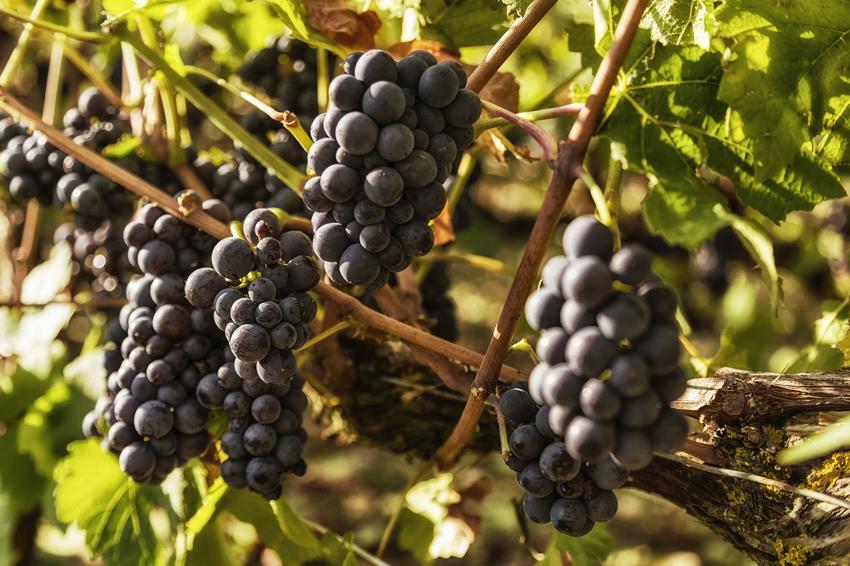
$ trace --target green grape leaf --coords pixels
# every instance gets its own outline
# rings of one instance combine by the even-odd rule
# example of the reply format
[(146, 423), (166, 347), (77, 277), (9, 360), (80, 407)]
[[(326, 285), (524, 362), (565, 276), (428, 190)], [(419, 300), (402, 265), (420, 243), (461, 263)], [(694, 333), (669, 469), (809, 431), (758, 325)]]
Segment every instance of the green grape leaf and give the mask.
[(31, 457), (39, 473), (49, 478), (57, 461), (65, 452), (65, 448), (69, 443), (82, 437), (82, 433), (79, 424), (92, 405), (79, 390), (62, 381), (56, 381), (45, 394), (35, 400), (18, 425), (17, 438), (19, 451)]
[(609, 533), (606, 525), (597, 523), (589, 534), (579, 538), (572, 537), (558, 533), (554, 534), (547, 548), (543, 559), (537, 562), (537, 566), (559, 566), (563, 565), (562, 553), (567, 552), (571, 559), (570, 565), (579, 566), (600, 566), (613, 550), (614, 543), (613, 538)]
[(663, 44), (682, 45), (692, 44), (708, 50), (714, 23), (714, 2), (705, 0), (657, 0), (650, 3), (645, 12), (642, 23), (650, 26), (652, 39)]
[(752, 220), (728, 213), (724, 215), (728, 220), (731, 227), (751, 256), (756, 262), (762, 273), (762, 277), (767, 287), (775, 315), (782, 298), (782, 290), (781, 281), (775, 262), (773, 241), (765, 229)]
[(785, 373), (795, 373), (832, 371), (845, 367), (846, 355), (842, 350), (845, 342), (850, 334), (850, 300), (846, 299), (842, 302), (832, 301), (826, 301), (821, 305), (822, 315), (814, 324), (814, 340), (812, 344), (802, 349), (797, 359), (786, 368)]
[(150, 521), (150, 515), (155, 507), (167, 504), (159, 489), (147, 486), (140, 486), (123, 474), (114, 455), (103, 450), (97, 440), (92, 440), (73, 442), (68, 448), (69, 455), (58, 463), (54, 476), (56, 483), (55, 498), (57, 518), (64, 523), (74, 523), (85, 532), (87, 546), (93, 552), (101, 556), (107, 563), (122, 564), (148, 564), (155, 563), (160, 552), (159, 542)]
[(523, 15), (531, 3), (531, 0), (501, 0), (507, 9), (507, 13), (512, 16), (519, 17)]
[(505, 5), (498, 0), (422, 0), (419, 6), (420, 15), (426, 22), (421, 31), (424, 38), (437, 40), (445, 45), (456, 48), (471, 46), (489, 45), (497, 41), (506, 28), (507, 20)]
[(6, 494), (7, 502), (13, 513), (18, 513), (28, 511), (37, 505), (41, 500), (47, 485), (47, 479), (38, 473), (32, 460), (28, 455), (21, 454), (18, 449), (17, 436), (17, 424), (8, 425), (6, 433), (0, 436), (0, 494)]
[(776, 222), (793, 210), (807, 210), (826, 199), (839, 197), (845, 194), (837, 178), (825, 168), (826, 164), (813, 155), (803, 152), (798, 153), (793, 164), (773, 178), (763, 181), (756, 180), (751, 144), (743, 134), (740, 122), (717, 97), (722, 71), (720, 56), (695, 47), (659, 46), (629, 66), (618, 88), (613, 91), (599, 133), (615, 142), (628, 168), (648, 174), (653, 192), (662, 191), (647, 199), (645, 211), (649, 224), (671, 241), (692, 248), (728, 222), (718, 207), (727, 197), (711, 183), (718, 173), (727, 176), (735, 185), (735, 197)]
[(307, 548), (314, 549), (319, 547), (319, 541), (305, 521), (292, 509), (284, 499), (280, 499), (270, 503), (273, 512), (277, 522), (278, 526), (283, 534), (301, 546)]
[(263, 543), (286, 559), (287, 564), (299, 565), (322, 557), (318, 541), (315, 537), (306, 543), (313, 546), (306, 546), (290, 538), (281, 528), (276, 517), (268, 503), (257, 495), (245, 490), (228, 490), (219, 504), (219, 510), (227, 511), (241, 521), (253, 525)]
[(781, 465), (791, 465), (826, 455), (834, 451), (850, 446), (850, 416), (841, 420), (808, 437), (801, 442), (785, 449), (777, 454), (777, 462)]
[(16, 563), (14, 548), (12, 538), (14, 533), (15, 517), (9, 495), (0, 491), (0, 566), (11, 566)]
[(18, 365), (10, 375), (0, 375), (0, 415), (0, 421), (12, 421), (25, 412), (33, 402), (45, 392), (50, 386), (49, 380), (40, 378)]
[(26, 304), (38, 304), (47, 303), (52, 300), (67, 287), (71, 277), (71, 250), (70, 245), (64, 242), (59, 242), (51, 248), (49, 258), (44, 262), (32, 269), (24, 280), (21, 291), (21, 301)]
[(199, 535), (216, 513), (219, 504), (222, 499), (228, 492), (228, 487), (222, 478), (218, 478), (209, 489), (205, 498), (201, 506), (190, 519), (186, 522), (186, 532), (190, 537)]
[(195, 539), (195, 543), (187, 553), (185, 564), (189, 566), (227, 566), (235, 564), (242, 564), (246, 562), (244, 552), (240, 553), (237, 545), (234, 545), (225, 532), (226, 520), (224, 516), (220, 515), (202, 529)]
[(405, 507), (401, 511), (398, 521), (398, 531), (396, 542), (400, 548), (412, 554), (419, 563), (425, 564), (432, 561), (430, 550), (435, 534), (435, 523), (430, 519)]
[(732, 56), (722, 80), (719, 97), (742, 116), (744, 132), (752, 139), (757, 178), (761, 180), (773, 177), (794, 161), (801, 145), (834, 164), (850, 162), (848, 139), (850, 135), (850, 83), (847, 71), (850, 61), (847, 38), (850, 33), (850, 5), (846, 1), (814, 0), (803, 2), (776, 2), (772, 0), (730, 0), (723, 3), (716, 13), (718, 24), (717, 35), (730, 41)]

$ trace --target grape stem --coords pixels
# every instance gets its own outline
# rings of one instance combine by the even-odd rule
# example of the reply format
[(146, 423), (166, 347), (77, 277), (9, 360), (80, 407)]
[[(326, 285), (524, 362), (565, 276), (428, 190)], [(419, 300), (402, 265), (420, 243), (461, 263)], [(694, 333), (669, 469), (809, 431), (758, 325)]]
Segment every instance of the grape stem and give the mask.
[[(571, 103), (561, 106), (555, 107), (516, 113), (515, 117), (526, 122), (535, 122), (569, 116), (576, 116), (584, 105), (581, 103)], [(497, 117), (489, 119), (480, 120), (474, 124), (476, 138), (482, 132), (491, 128), (502, 127), (511, 124), (515, 124), (515, 122), (502, 117)]]
[(188, 215), (182, 213), (176, 199), (145, 180), (133, 174), (86, 147), (78, 144), (54, 127), (43, 121), (40, 117), (4, 88), (0, 87), (0, 106), (5, 112), (17, 115), (33, 129), (41, 132), (56, 148), (77, 159), (138, 196), (156, 204), (174, 216), (218, 238), (223, 238), (229, 235), (228, 229), (224, 224), (202, 211), (196, 211)]
[(309, 151), (312, 141), (295, 114), (288, 110), (281, 112), (276, 109), (253, 93), (239, 86), (235, 85), (203, 68), (195, 66), (185, 66), (186, 73), (200, 76), (214, 83), (243, 100), (273, 120), (282, 124), (295, 138), (305, 151)]
[(599, 185), (591, 174), (585, 169), (583, 165), (578, 165), (576, 169), (575, 174), (587, 187), (591, 197), (596, 207), (600, 222), (608, 227), (614, 237), (615, 249), (619, 249), (619, 244), (621, 240), (618, 226), (611, 212), (603, 190)]
[(328, 338), (333, 336), (338, 333), (351, 327), (357, 324), (351, 320), (342, 320), (306, 341), (302, 346), (293, 352), (297, 354), (305, 351)]
[(254, 157), (264, 166), (272, 170), (276, 176), (299, 194), (303, 183), (306, 179), (305, 175), (295, 167), (283, 159), (258, 139), (248, 132), (221, 107), (205, 95), (180, 72), (172, 66), (155, 50), (150, 48), (135, 34), (125, 32), (121, 34), (122, 39), (131, 45), (141, 57), (145, 59), (156, 69), (164, 74), (175, 88), (190, 102), (201, 111), (223, 132), (231, 139), (240, 143), (244, 149)]
[(124, 105), (120, 96), (113, 86), (104, 78), (102, 74), (95, 70), (87, 60), (72, 46), (67, 41), (65, 37), (58, 35), (56, 40), (64, 44), (64, 57), (93, 84), (99, 91), (105, 95), (111, 104), (117, 108), (122, 108)]
[(582, 163), (612, 87), (633, 41), (648, 0), (629, 0), (623, 10), (610, 48), (604, 57), (592, 82), (587, 102), (578, 114), (566, 140), (559, 143), (553, 174), (539, 214), (534, 225), (483, 361), (477, 373), (464, 409), (450, 436), (435, 454), (435, 463), (444, 470), (452, 466), (473, 436), (480, 418), (484, 411), (486, 400), (494, 391), (500, 369), (504, 361), (527, 298), (530, 293), (567, 198), (576, 179), (576, 166)]
[[(22, 62), (29, 44), (32, 33), (34, 27), (32, 23), (26, 23), (19, 35), (15, 46), (7, 61), (5, 66), (0, 74), (0, 86), (5, 87), (9, 87), (12, 83)], [(37, 0), (31, 12), (30, 18), (36, 20), (40, 18), (51, 2), (48, 0)]]
[(23, 282), (27, 274), (29, 262), (38, 240), (38, 230), (41, 208), (37, 199), (31, 198), (27, 203), (25, 213), (20, 245), (12, 252), (14, 279), (12, 302), (19, 302), (21, 294)]
[(781, 490), (799, 496), (823, 502), (841, 508), (850, 510), (850, 501), (822, 493), (814, 490), (798, 488), (785, 482), (741, 471), (707, 465), (687, 457), (664, 453), (657, 453), (657, 457), (671, 461), (711, 474), (744, 480)]
[(443, 250), (430, 253), (418, 261), (422, 264), (430, 264), (434, 262), (442, 262), (463, 264), (484, 271), (499, 273), (505, 273), (509, 271), (508, 265), (501, 261), (493, 258), (474, 254)]
[(48, 70), (42, 112), (42, 119), (49, 124), (55, 124), (57, 117), (61, 114), (62, 96), (62, 83), (64, 75), (64, 54), (65, 46), (61, 36), (57, 36), (52, 43), (50, 52)]
[(490, 50), (482, 61), (470, 75), (468, 79), (466, 88), (479, 93), (513, 52), (555, 4), (558, 0), (534, 0), (528, 7), (524, 15), (517, 19)]
[(540, 127), (533, 123), (522, 119), (516, 114), (508, 110), (483, 99), (482, 98), (481, 102), (484, 109), (490, 114), (501, 118), (523, 130), (541, 147), (546, 163), (554, 169), (557, 152), (557, 144), (550, 134)]
[[(39, 28), (54, 33), (60, 33), (65, 35), (70, 38), (89, 43), (105, 43), (111, 41), (111, 37), (101, 33), (81, 31), (75, 30), (69, 27), (56, 24), (42, 20), (37, 17), (31, 17), (0, 7), (0, 15), (6, 16), (24, 23), (33, 27)], [(49, 5), (49, 2), (44, 3)]]

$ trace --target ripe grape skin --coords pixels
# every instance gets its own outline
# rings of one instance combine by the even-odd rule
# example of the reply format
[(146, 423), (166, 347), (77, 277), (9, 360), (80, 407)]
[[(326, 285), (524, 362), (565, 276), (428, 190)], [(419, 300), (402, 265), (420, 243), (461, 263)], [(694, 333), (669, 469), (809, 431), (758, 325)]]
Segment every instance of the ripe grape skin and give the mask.
[(683, 444), (689, 433), (689, 427), (687, 419), (676, 411), (669, 407), (664, 407), (658, 417), (648, 430), (649, 437), (653, 450), (657, 452), (665, 452), (677, 450)]
[(526, 320), (531, 327), (535, 330), (541, 330), (552, 327), (557, 327), (560, 322), (560, 311), (564, 301), (559, 295), (544, 287), (536, 291), (531, 295), (526, 303), (524, 312)]
[(300, 439), (293, 435), (287, 435), (278, 439), (274, 451), (274, 456), (283, 466), (288, 468), (297, 464), (304, 449), (304, 446)]
[(548, 418), (549, 428), (558, 436), (564, 436), (570, 424), (575, 417), (578, 416), (578, 411), (559, 405), (550, 407)]
[(660, 412), (660, 400), (654, 391), (651, 389), (641, 395), (624, 400), (622, 409), (617, 417), (619, 422), (627, 427), (634, 428), (643, 428), (652, 424), (656, 419)]
[(264, 456), (270, 454), (274, 448), (277, 441), (277, 436), (273, 428), (268, 425), (258, 423), (254, 423), (247, 428), (243, 436), (243, 443), (247, 452), (253, 456)]
[(568, 225), (563, 235), (563, 247), (568, 258), (575, 259), (584, 256), (594, 256), (606, 261), (610, 259), (612, 254), (614, 241), (610, 230), (589, 214), (575, 219)]
[(134, 426), (136, 430), (140, 435), (158, 438), (163, 436), (171, 430), (174, 420), (171, 412), (166, 404), (156, 400), (148, 400), (141, 404), (134, 414)]
[(636, 352), (641, 354), (655, 373), (664, 373), (672, 371), (677, 367), (680, 351), (680, 345), (678, 339), (678, 332), (675, 327), (666, 325), (653, 325), (635, 345)]
[(620, 410), (622, 403), (619, 397), (613, 389), (605, 382), (595, 378), (591, 378), (583, 386), (579, 398), (581, 411), (589, 417), (596, 420), (609, 420), (616, 416)]
[(329, 98), (332, 104), (343, 111), (352, 111), (359, 108), (365, 91), (363, 84), (353, 76), (345, 74), (341, 74), (334, 78), (329, 85)]
[(250, 299), (256, 303), (260, 303), (266, 301), (270, 301), (274, 299), (276, 294), (276, 287), (272, 281), (264, 277), (260, 277), (251, 282), (248, 287), (248, 294)]
[(644, 431), (625, 429), (620, 429), (617, 434), (617, 438), (616, 447), (612, 454), (615, 459), (620, 465), (628, 470), (638, 470), (644, 468), (652, 461), (653, 455), (653, 449), (648, 435)]
[(650, 375), (648, 367), (642, 358), (638, 355), (630, 353), (625, 353), (618, 356), (611, 365), (611, 374), (608, 383), (622, 395), (627, 397), (631, 397), (639, 395), (645, 392), (650, 386)]
[(587, 377), (595, 377), (601, 374), (612, 362), (617, 352), (617, 346), (602, 335), (597, 328), (593, 326), (582, 328), (571, 337), (567, 346), (567, 357), (570, 369), (579, 375)]
[(551, 258), (547, 261), (542, 270), (541, 275), (543, 286), (560, 294), (561, 279), (564, 271), (571, 261), (564, 256), (560, 255)]
[(587, 307), (573, 300), (568, 300), (564, 301), (560, 311), (560, 325), (569, 333), (574, 333), (582, 328), (596, 324), (596, 317), (595, 310)]
[(586, 511), (583, 503), (575, 500), (562, 498), (556, 501), (552, 506), (550, 513), (550, 519), (555, 529), (566, 534), (574, 534), (583, 530), (588, 521)]
[(413, 207), (416, 215), (427, 220), (432, 220), (438, 217), (446, 205), (447, 197), (445, 189), (438, 183), (431, 183), (425, 187), (415, 190), (406, 192), (405, 196), (407, 200)]
[(354, 71), (354, 76), (359, 80), (366, 84), (371, 84), (380, 81), (386, 81), (395, 82), (398, 76), (398, 71), (395, 62), (389, 54), (380, 50), (371, 50), (364, 53), (357, 61)]
[(327, 199), (335, 203), (342, 203), (351, 199), (360, 187), (360, 178), (357, 172), (353, 169), (340, 164), (333, 164), (324, 170), (320, 178), (320, 184), (322, 192)]
[(228, 391), (222, 387), (218, 382), (217, 374), (208, 374), (202, 378), (197, 387), (196, 396), (201, 405), (209, 409), (220, 408)]
[(336, 162), (336, 153), (340, 148), (340, 144), (332, 138), (325, 138), (317, 141), (311, 146), (308, 155), (308, 170), (313, 171), (316, 175), (320, 175), (330, 166)]
[(215, 270), (224, 278), (230, 280), (237, 280), (246, 275), (253, 267), (255, 259), (254, 253), (250, 246), (246, 241), (233, 237), (229, 237), (220, 241), (213, 250), (212, 255), (212, 263)]
[[(272, 211), (266, 208), (257, 208), (248, 213), (243, 222), (243, 227), (246, 238), (252, 244), (256, 245), (262, 237), (270, 236), (276, 238), (279, 236), (281, 230), (280, 221)], [(260, 233), (261, 228), (268, 233)]]
[(404, 160), (410, 155), (414, 148), (414, 135), (410, 128), (400, 123), (396, 123), (387, 125), (380, 130), (377, 143), (377, 151), (381, 157), (390, 162), (396, 162)]
[(534, 460), (539, 456), (543, 449), (546, 441), (533, 425), (527, 424), (523, 424), (516, 428), (510, 437), (510, 447), (513, 454), (524, 460)]
[(335, 133), (335, 137), (340, 147), (355, 155), (365, 155), (372, 151), (376, 145), (379, 131), (378, 126), (368, 115), (362, 112), (351, 112), (343, 116), (336, 128)]
[(603, 490), (585, 502), (585, 507), (587, 511), (588, 520), (595, 522), (604, 522), (613, 518), (616, 514), (618, 507), (618, 502), (615, 494), (609, 490)]
[(397, 62), (397, 84), (402, 87), (413, 90), (417, 89), (419, 81), (423, 72), (429, 67), (428, 63), (420, 57), (412, 56), (407, 56)]
[(434, 108), (442, 108), (447, 106), (453, 101), (457, 94), (458, 88), (458, 81), (457, 76), (451, 67), (441, 63), (430, 67), (423, 72), (418, 83), (418, 94), (422, 101)]
[(380, 264), (376, 256), (370, 252), (366, 250), (359, 243), (350, 245), (343, 253), (339, 262), (339, 267), (342, 275), (348, 282), (354, 285), (367, 285), (377, 277), (380, 271)]
[(612, 458), (608, 458), (601, 461), (589, 464), (587, 468), (588, 475), (593, 482), (601, 489), (612, 490), (622, 487), (626, 482), (628, 478), (628, 471), (621, 467)]
[(674, 320), (677, 308), (677, 302), (675, 294), (669, 287), (659, 283), (650, 283), (643, 286), (638, 290), (638, 294), (648, 305), (651, 313), (653, 322), (664, 323), (669, 323)]
[(567, 428), (565, 439), (566, 446), (569, 453), (573, 458), (591, 462), (603, 458), (611, 452), (615, 445), (615, 437), (614, 428), (610, 423), (594, 421), (584, 416), (575, 416)]
[(419, 150), (413, 150), (408, 157), (403, 160), (393, 164), (393, 168), (400, 174), (404, 182), (404, 187), (416, 189), (424, 187), (436, 179), (437, 171), (437, 164), (433, 157), (425, 151)]
[(534, 418), (537, 411), (535, 404), (529, 393), (522, 389), (516, 388), (511, 388), (504, 392), (499, 399), (499, 406), (502, 413), (507, 420), (514, 423), (520, 423), (527, 422)]
[(581, 468), (581, 462), (574, 459), (569, 455), (563, 442), (554, 442), (545, 447), (539, 458), (539, 464), (542, 474), (553, 482), (562, 482), (571, 480), (578, 475)]
[(430, 227), (424, 221), (416, 220), (411, 221), (396, 228), (393, 234), (404, 248), (405, 251), (409, 256), (418, 257), (425, 255), (430, 251), (434, 243), (434, 235)]
[(562, 295), (577, 302), (586, 307), (593, 308), (601, 304), (611, 292), (613, 283), (610, 272), (607, 267), (599, 258), (592, 256), (585, 256), (573, 260), (564, 272), (561, 283)]
[(632, 294), (620, 293), (598, 313), (596, 319), (597, 325), (604, 336), (612, 341), (619, 342), (626, 339), (634, 340), (640, 337), (647, 329), (650, 323), (650, 314), (649, 309), (643, 300)]
[(538, 431), (547, 439), (555, 439), (557, 436), (549, 424), (549, 417), (550, 407), (545, 405), (537, 410), (534, 419), (534, 424)]
[(404, 112), (406, 103), (405, 94), (399, 86), (389, 81), (378, 81), (369, 86), (362, 98), (362, 109), (368, 115), (380, 126), (384, 126), (399, 120)]
[(445, 119), (450, 124), (457, 127), (468, 127), (473, 125), (481, 115), (482, 107), (480, 99), (476, 94), (466, 89), (461, 88), (454, 99), (444, 110)]
[(127, 474), (138, 481), (143, 480), (150, 476), (156, 464), (156, 456), (152, 449), (146, 444), (142, 442), (136, 442), (124, 448), (119, 457), (119, 463), (122, 470)]
[(627, 244), (615, 253), (612, 258), (609, 265), (611, 271), (616, 279), (628, 285), (636, 286), (641, 284), (648, 280), (652, 273), (652, 258), (647, 249), (638, 244)]
[(540, 360), (550, 365), (559, 364), (565, 362), (565, 353), (566, 347), (569, 337), (561, 328), (555, 327), (542, 330), (535, 349)]
[(214, 299), (221, 290), (225, 288), (225, 283), (222, 277), (211, 268), (201, 268), (192, 272), (186, 281), (185, 289), (186, 299), (194, 306), (202, 308), (208, 308), (212, 307)]
[(526, 494), (536, 497), (545, 497), (551, 494), (555, 488), (555, 483), (544, 476), (537, 462), (531, 462), (520, 472), (517, 478), (520, 485)]
[(529, 495), (525, 495), (523, 499), (523, 510), (526, 516), (533, 522), (541, 524), (549, 523), (552, 504), (558, 499), (553, 493), (549, 497), (539, 498), (533, 497)]
[(207, 417), (207, 410), (195, 399), (188, 399), (182, 403), (175, 409), (174, 416), (174, 429), (178, 432), (185, 434), (193, 434), (199, 432), (204, 429)]
[(256, 362), (264, 358), (268, 352), (270, 347), (270, 338), (267, 331), (257, 324), (244, 324), (237, 328), (234, 332), (229, 342), (234, 355), (240, 360), (248, 362)]
[(366, 176), (363, 185), (367, 198), (372, 202), (383, 207), (389, 207), (399, 202), (404, 192), (405, 183), (401, 175), (394, 169), (390, 167), (380, 167), (370, 171)]
[(543, 382), (541, 386), (541, 395), (546, 404), (552, 406), (561, 406), (569, 408), (577, 408), (579, 404), (579, 396), (585, 382), (585, 379), (569, 369), (568, 365), (562, 363), (550, 367), (543, 377)]
[(530, 373), (528, 382), (529, 392), (532, 398), (537, 405), (546, 405), (543, 394), (543, 388), (547, 379), (545, 374), (548, 372), (550, 366), (544, 362), (536, 364)]
[(652, 376), (652, 387), (658, 395), (662, 403), (670, 403), (680, 397), (685, 391), (687, 387), (687, 379), (684, 373), (680, 368), (676, 368), (673, 372)]

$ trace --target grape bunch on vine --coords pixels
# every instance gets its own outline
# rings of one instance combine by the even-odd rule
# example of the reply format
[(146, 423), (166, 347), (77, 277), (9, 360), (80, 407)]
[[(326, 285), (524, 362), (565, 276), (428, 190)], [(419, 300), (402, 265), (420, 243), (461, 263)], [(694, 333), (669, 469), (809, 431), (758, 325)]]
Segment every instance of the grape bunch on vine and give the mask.
[(20, 1), (0, 4), (0, 525), (0, 565), (90, 561), (112, 565), (223, 563), (351, 566), (355, 564), (842, 564), (850, 562), (850, 374), (850, 248), (846, 246), (850, 166), (850, 13), (845, 0), (795, 2), (599, 0), (259, 1), (162, 0), (97, 2)]

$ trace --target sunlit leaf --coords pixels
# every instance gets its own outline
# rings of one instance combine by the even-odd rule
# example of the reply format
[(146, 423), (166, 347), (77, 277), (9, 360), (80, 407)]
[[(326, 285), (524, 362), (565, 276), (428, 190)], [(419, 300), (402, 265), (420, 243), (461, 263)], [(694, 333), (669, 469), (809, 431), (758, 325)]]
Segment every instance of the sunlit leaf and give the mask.
[(783, 450), (777, 456), (777, 462), (782, 465), (793, 465), (814, 458), (824, 456), (834, 451), (850, 446), (850, 416), (839, 421), (805, 439), (801, 442)]
[(110, 563), (119, 564), (151, 564), (155, 562), (160, 551), (160, 544), (151, 524), (150, 515), (155, 506), (166, 503), (160, 491), (154, 487), (140, 486), (123, 474), (114, 455), (103, 450), (96, 439), (72, 443), (69, 447), (69, 456), (60, 461), (55, 470), (56, 489), (55, 494), (57, 519), (65, 523), (74, 523), (85, 532), (87, 547)]

